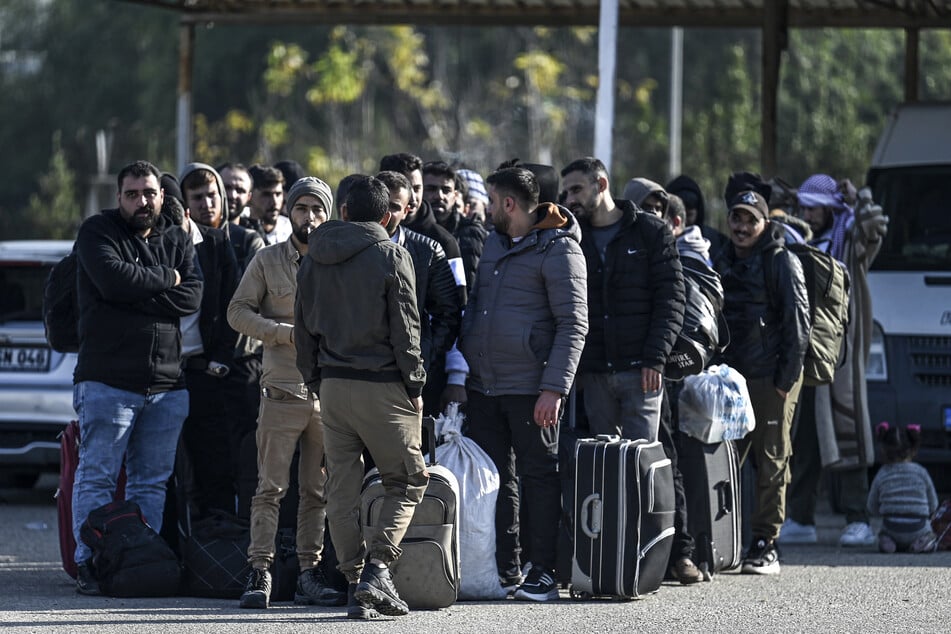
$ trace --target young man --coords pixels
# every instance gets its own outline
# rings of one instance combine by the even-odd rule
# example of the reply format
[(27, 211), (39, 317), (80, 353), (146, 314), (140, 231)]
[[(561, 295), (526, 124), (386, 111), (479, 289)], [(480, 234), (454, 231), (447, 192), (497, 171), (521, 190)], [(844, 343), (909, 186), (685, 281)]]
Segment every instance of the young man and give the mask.
[(579, 380), (591, 429), (595, 434), (616, 434), (628, 439), (657, 440), (663, 392), (663, 369), (683, 322), (684, 288), (681, 266), (672, 233), (663, 219), (652, 214), (642, 213), (628, 200), (612, 199), (606, 167), (599, 159), (587, 157), (572, 162), (561, 171), (565, 204), (578, 217), (582, 234), (581, 246), (586, 259), (588, 311), (592, 318), (580, 365)]
[(253, 182), (251, 196), (249, 200), (250, 215), (246, 222), (246, 226), (257, 231), (268, 245), (284, 242), (289, 237), (292, 231), (288, 217), (281, 214), (284, 203), (283, 174), (276, 168), (258, 165), (254, 165), (249, 170)]
[(873, 434), (868, 411), (865, 372), (871, 341), (872, 306), (867, 280), (868, 269), (878, 253), (887, 229), (887, 220), (876, 205), (866, 205), (854, 210), (856, 192), (848, 181), (839, 184), (827, 174), (817, 174), (807, 178), (798, 191), (799, 209), (815, 235), (811, 244), (831, 255), (848, 269), (850, 281), (849, 325), (843, 345), (848, 357), (837, 367), (831, 386), (803, 387), (797, 424), (794, 432), (792, 470), (786, 520), (782, 528), (780, 543), (816, 543), (815, 509), (823, 469), (828, 470), (834, 509), (846, 515), (846, 525), (839, 539), (841, 546), (868, 546), (876, 543), (876, 535), (870, 526), (865, 504), (869, 491), (868, 469), (874, 462)]
[(290, 467), (298, 442), (301, 451), (299, 477), (300, 501), (297, 520), (297, 551), (301, 570), (295, 595), (296, 604), (340, 605), (345, 597), (329, 587), (319, 566), (324, 539), (326, 497), (324, 493), (326, 478), (322, 470), (324, 443), (320, 404), (315, 393), (305, 385), (297, 368), (294, 341), (294, 303), (300, 263), (309, 252), (312, 232), (325, 221), (332, 207), (331, 191), (327, 183), (312, 177), (299, 179), (288, 193), (293, 232), (285, 242), (266, 247), (252, 260), (235, 293), (228, 310), (229, 323), (238, 331), (264, 342), (261, 406), (257, 429), (258, 465), (258, 486), (251, 503), (251, 542), (247, 553), (252, 571), (240, 603), (243, 608), (268, 608), (271, 587), (269, 569), (273, 560), (280, 503), (288, 488)]
[[(392, 582), (388, 566), (401, 555), (400, 544), (429, 481), (421, 449), (422, 390), (426, 377), (420, 350), (420, 319), (417, 305), (413, 264), (408, 251), (391, 241), (387, 233), (389, 194), (386, 186), (376, 178), (366, 177), (353, 181), (342, 213), (349, 221), (332, 221), (322, 224), (311, 237), (309, 255), (301, 264), (295, 312), (294, 338), (299, 369), (307, 386), (320, 396), (325, 428), (328, 516), (341, 571), (350, 583), (347, 617), (359, 619), (373, 618), (376, 611), (389, 616), (405, 615), (409, 611)], [(377, 530), (362, 536), (359, 515), (364, 449), (368, 449), (381, 475), (385, 495)]]
[(765, 198), (753, 191), (742, 191), (732, 200), (728, 218), (731, 242), (720, 254), (715, 263), (724, 289), (724, 316), (730, 329), (731, 342), (724, 353), (724, 361), (746, 378), (756, 420), (755, 429), (737, 444), (742, 461), (751, 451), (755, 453), (757, 472), (756, 492), (757, 508), (751, 517), (752, 543), (742, 564), (742, 573), (769, 575), (780, 574), (780, 563), (775, 543), (784, 519), (786, 484), (789, 478), (789, 459), (792, 449), (790, 437), (793, 417), (802, 383), (803, 362), (810, 332), (809, 305), (801, 266), (797, 257), (785, 250), (783, 225), (768, 220), (769, 211)]
[[(546, 601), (559, 597), (554, 575), (561, 492), (558, 470), (558, 425), (563, 412), (563, 400), (570, 390), (588, 328), (585, 289), (586, 271), (580, 245), (581, 232), (571, 212), (550, 203), (538, 205), (539, 186), (532, 172), (518, 167), (498, 170), (487, 179), (490, 217), (496, 229), (487, 239), (476, 280), (464, 316), (460, 347), (469, 365), (468, 434), (491, 457), (502, 479), (496, 509), (496, 558), (501, 584), (521, 600)], [(532, 534), (519, 535), (519, 483), (509, 467), (513, 448), (516, 459), (516, 469), (531, 520)], [(523, 581), (520, 574), (519, 539), (530, 542), (531, 568)]]
[(73, 529), (76, 541), (77, 591), (83, 594), (100, 594), (91, 565), (91, 551), (80, 538), (80, 528), (90, 512), (112, 500), (124, 456), (127, 474), (126, 499), (137, 503), (153, 529), (161, 531), (167, 481), (173, 469), (179, 435), (188, 410), (188, 397), (181, 368), (181, 319), (198, 311), (204, 285), (195, 264), (195, 250), (187, 235), (161, 215), (163, 192), (159, 184), (160, 172), (151, 164), (142, 160), (123, 167), (118, 176), (118, 209), (107, 210), (83, 222), (76, 241), (80, 347), (74, 377), (74, 396), (80, 428), (81, 442), (73, 495)]

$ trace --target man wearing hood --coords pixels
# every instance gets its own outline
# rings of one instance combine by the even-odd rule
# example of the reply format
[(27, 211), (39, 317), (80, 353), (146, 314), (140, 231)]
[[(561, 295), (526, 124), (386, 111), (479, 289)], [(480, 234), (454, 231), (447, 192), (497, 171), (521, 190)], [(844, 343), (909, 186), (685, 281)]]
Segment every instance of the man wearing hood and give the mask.
[(668, 202), (668, 194), (661, 185), (646, 178), (638, 177), (630, 180), (625, 187), (621, 198), (632, 202), (640, 209), (662, 219), (666, 217)]
[[(704, 196), (698, 184), (690, 176), (682, 175), (669, 182), (665, 188), (667, 192), (678, 196), (683, 200), (686, 211), (686, 226), (699, 226), (702, 235), (710, 242), (710, 256), (715, 259), (721, 249), (729, 243), (729, 238), (707, 224)], [(732, 197), (726, 201), (728, 205)]]
[[(468, 398), (468, 434), (492, 459), (501, 477), (496, 509), (496, 560), (502, 586), (513, 590), (516, 600), (547, 601), (559, 597), (554, 575), (562, 490), (558, 473), (558, 429), (563, 410), (563, 400), (571, 388), (588, 327), (584, 259), (580, 246), (581, 232), (571, 212), (552, 203), (538, 204), (539, 185), (530, 170), (506, 167), (488, 176), (489, 214), (496, 230), (489, 234), (463, 320), (460, 348), (469, 365)], [(518, 520), (519, 486), (508, 467), (513, 447), (524, 500), (531, 518), (531, 533), (520, 537)], [(530, 542), (531, 567), (525, 580), (520, 579), (519, 538)]]
[(82, 440), (73, 493), (73, 529), (76, 540), (77, 591), (83, 594), (100, 594), (91, 564), (92, 550), (80, 539), (80, 528), (92, 510), (111, 502), (124, 458), (127, 471), (126, 498), (138, 504), (147, 522), (158, 532), (162, 525), (166, 483), (172, 472), (180, 430), (188, 412), (188, 396), (181, 367), (181, 320), (199, 309), (203, 283), (195, 262), (195, 249), (186, 235), (161, 214), (164, 193), (159, 183), (161, 173), (151, 163), (139, 161), (126, 166), (118, 173), (117, 207), (83, 221), (76, 241), (80, 347), (74, 375), (74, 397)]
[(731, 204), (728, 218), (731, 243), (721, 251), (715, 262), (715, 269), (720, 274), (724, 293), (723, 314), (730, 329), (731, 341), (722, 359), (746, 378), (756, 422), (754, 430), (736, 444), (742, 462), (753, 451), (757, 468), (756, 491), (757, 507), (751, 518), (752, 542), (743, 561), (742, 572), (748, 574), (775, 575), (781, 571), (775, 543), (784, 519), (786, 486), (789, 479), (789, 460), (792, 448), (791, 428), (802, 382), (803, 363), (810, 333), (809, 303), (801, 264), (796, 256), (786, 250), (783, 225), (769, 220), (769, 210), (763, 195), (748, 189), (736, 195)]
[(180, 180), (185, 206), (183, 229), (194, 244), (198, 263), (204, 282), (201, 305), (197, 313), (182, 320), (182, 361), (189, 395), (189, 415), (183, 427), (182, 437), (194, 470), (199, 515), (204, 515), (213, 509), (233, 513), (235, 508), (234, 465), (232, 421), (227, 415), (227, 400), (226, 377), (232, 369), (237, 334), (227, 322), (227, 308), (238, 282), (237, 262), (226, 233), (214, 227), (222, 224), (226, 216), (224, 190), (220, 176), (211, 166), (201, 163), (191, 163), (182, 170)]
[(264, 247), (251, 262), (236, 291), (228, 309), (228, 320), (237, 331), (263, 342), (262, 399), (256, 434), (258, 474), (258, 485), (251, 503), (251, 540), (247, 553), (252, 570), (240, 602), (241, 608), (264, 609), (269, 607), (271, 584), (269, 568), (273, 561), (280, 504), (288, 488), (290, 469), (296, 448), (300, 445), (299, 494), (296, 541), (300, 571), (295, 596), (295, 604), (341, 605), (343, 597), (329, 586), (319, 564), (322, 554), (326, 513), (325, 476), (322, 469), (324, 454), (324, 434), (320, 405), (316, 393), (305, 384), (297, 367), (294, 340), (294, 305), (299, 265), (310, 251), (313, 231), (325, 221), (333, 209), (330, 186), (317, 178), (306, 177), (298, 180), (288, 193), (292, 234), (284, 242)]
[[(375, 611), (390, 616), (406, 615), (409, 609), (394, 587), (388, 566), (401, 555), (400, 544), (429, 481), (421, 449), (422, 389), (426, 378), (420, 346), (420, 319), (417, 304), (413, 263), (410, 254), (387, 235), (389, 191), (376, 177), (361, 177), (352, 183), (342, 213), (348, 222), (331, 221), (319, 226), (310, 239), (311, 247), (298, 272), (298, 292), (295, 304), (294, 336), (298, 368), (309, 390), (319, 393), (325, 428), (328, 516), (341, 571), (349, 581), (347, 617), (361, 619), (374, 618)], [(360, 534), (360, 495), (364, 472), (363, 449), (367, 449), (378, 467), (385, 493), (377, 528), (366, 535)]]
[(580, 366), (579, 385), (584, 392), (585, 409), (593, 433), (618, 435), (628, 439), (657, 440), (663, 393), (663, 368), (683, 325), (684, 302), (684, 282), (673, 236), (665, 221), (652, 213), (641, 213), (632, 201), (612, 199), (606, 167), (598, 158), (588, 157), (574, 160), (561, 171), (566, 205), (579, 219), (587, 271), (587, 303), (592, 319)]

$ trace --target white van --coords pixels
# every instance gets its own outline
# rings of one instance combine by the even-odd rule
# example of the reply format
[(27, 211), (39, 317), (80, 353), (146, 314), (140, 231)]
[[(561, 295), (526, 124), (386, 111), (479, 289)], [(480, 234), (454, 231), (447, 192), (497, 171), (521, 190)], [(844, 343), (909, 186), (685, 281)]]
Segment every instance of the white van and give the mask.
[(877, 145), (867, 178), (874, 197), (890, 218), (887, 237), (868, 277), (873, 301), (874, 327), (871, 354), (867, 370), (868, 399), (872, 426), (882, 421), (921, 425), (923, 441), (918, 460), (933, 463), (951, 463), (951, 102), (903, 104), (892, 114)]

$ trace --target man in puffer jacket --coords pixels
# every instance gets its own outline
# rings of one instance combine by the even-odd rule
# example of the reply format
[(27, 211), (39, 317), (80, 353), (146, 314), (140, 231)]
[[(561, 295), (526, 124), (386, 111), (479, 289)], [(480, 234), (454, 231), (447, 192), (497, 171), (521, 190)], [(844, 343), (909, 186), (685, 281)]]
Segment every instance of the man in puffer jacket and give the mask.
[[(514, 591), (515, 599), (545, 601), (559, 597), (554, 572), (561, 494), (558, 472), (558, 427), (564, 398), (571, 388), (587, 331), (586, 272), (580, 245), (581, 229), (569, 211), (552, 203), (538, 205), (539, 186), (533, 174), (524, 168), (507, 168), (496, 171), (486, 180), (490, 197), (489, 214), (496, 230), (489, 234), (463, 319), (460, 349), (469, 365), (468, 400), (468, 434), (492, 459), (502, 478), (496, 509), (497, 564), (502, 585)], [(513, 447), (517, 458), (516, 468), (532, 520), (532, 533), (523, 537), (530, 541), (531, 569), (523, 582), (520, 575), (518, 510), (519, 488), (508, 467)]]
[(731, 343), (724, 353), (724, 361), (736, 369), (746, 378), (756, 420), (755, 429), (737, 444), (742, 461), (751, 451), (755, 452), (757, 469), (757, 508), (752, 517), (752, 543), (742, 564), (742, 573), (774, 575), (781, 571), (775, 543), (784, 519), (786, 486), (789, 479), (792, 422), (802, 383), (803, 361), (810, 334), (809, 304), (801, 265), (797, 257), (786, 250), (782, 225), (770, 221), (767, 203), (759, 193), (750, 190), (739, 193), (732, 202), (728, 218), (731, 242), (720, 254), (714, 268), (720, 273), (724, 292), (723, 314), (730, 328)]

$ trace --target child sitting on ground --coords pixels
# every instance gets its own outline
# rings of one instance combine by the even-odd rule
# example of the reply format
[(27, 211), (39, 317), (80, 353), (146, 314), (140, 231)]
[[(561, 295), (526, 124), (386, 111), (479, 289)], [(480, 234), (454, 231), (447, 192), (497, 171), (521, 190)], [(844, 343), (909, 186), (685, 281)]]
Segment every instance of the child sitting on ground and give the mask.
[(876, 427), (876, 436), (880, 444), (884, 463), (874, 478), (868, 495), (867, 508), (869, 514), (883, 516), (883, 521), (878, 540), (879, 550), (884, 553), (893, 553), (897, 550), (919, 553), (934, 551), (936, 538), (931, 529), (930, 519), (937, 507), (938, 501), (934, 485), (926, 469), (913, 461), (920, 444), (920, 427), (914, 424), (903, 427), (883, 422)]

